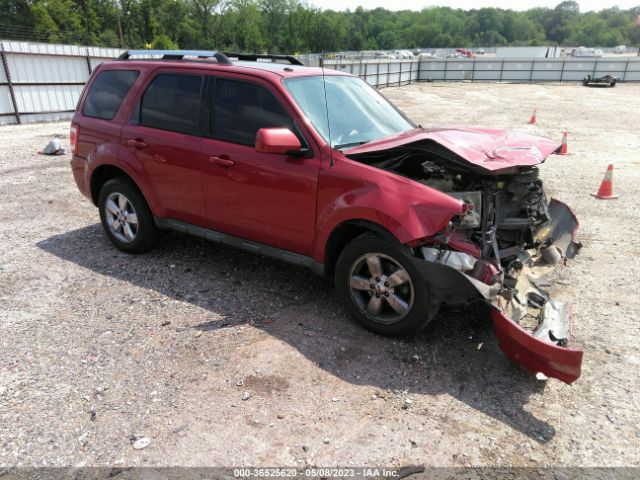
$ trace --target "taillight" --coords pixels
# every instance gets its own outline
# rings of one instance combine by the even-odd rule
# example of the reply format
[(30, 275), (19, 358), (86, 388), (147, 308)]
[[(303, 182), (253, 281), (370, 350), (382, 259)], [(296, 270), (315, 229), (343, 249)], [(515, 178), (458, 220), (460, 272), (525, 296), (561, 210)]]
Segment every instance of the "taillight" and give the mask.
[(78, 150), (78, 146), (79, 128), (77, 125), (71, 125), (70, 130), (70, 140), (71, 150), (72, 154), (76, 155)]

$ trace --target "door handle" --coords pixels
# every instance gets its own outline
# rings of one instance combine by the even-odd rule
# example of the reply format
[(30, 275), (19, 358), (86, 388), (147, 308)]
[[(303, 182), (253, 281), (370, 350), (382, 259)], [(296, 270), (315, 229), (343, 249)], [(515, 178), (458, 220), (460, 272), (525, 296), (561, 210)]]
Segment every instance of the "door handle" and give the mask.
[(234, 161), (230, 159), (225, 155), (220, 155), (222, 156), (213, 156), (209, 157), (209, 161), (212, 163), (219, 165), (223, 167), (229, 167), (234, 165), (235, 163)]
[(130, 139), (125, 143), (130, 146), (138, 149), (142, 149), (148, 147), (148, 144), (143, 140), (139, 138), (135, 139)]

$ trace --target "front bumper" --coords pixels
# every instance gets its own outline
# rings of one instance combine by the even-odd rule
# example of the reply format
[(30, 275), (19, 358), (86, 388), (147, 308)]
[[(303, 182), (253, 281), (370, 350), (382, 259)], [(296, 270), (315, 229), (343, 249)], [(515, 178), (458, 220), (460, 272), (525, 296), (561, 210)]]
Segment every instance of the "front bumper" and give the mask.
[[(438, 263), (416, 259), (416, 266), (430, 283), (433, 293), (446, 303), (463, 304), (474, 300), (483, 299), (490, 304), (494, 331), (500, 347), (507, 356), (533, 374), (556, 378), (570, 384), (580, 376), (583, 352), (568, 347), (571, 331), (571, 305), (552, 300), (550, 293), (558, 275), (558, 269), (545, 260), (540, 249), (532, 249), (521, 252), (516, 259), (521, 266), (512, 288), (506, 289), (500, 281), (493, 285), (488, 285), (464, 273)], [(556, 249), (562, 256), (560, 264), (574, 257), (582, 245), (576, 241), (578, 223), (574, 213), (563, 203), (553, 199), (549, 204), (549, 221), (534, 234), (536, 242)]]
[[(507, 357), (521, 365), (534, 376), (540, 373), (548, 377), (556, 378), (566, 383), (570, 384), (580, 377), (583, 351), (560, 346), (533, 334), (519, 325), (509, 318), (495, 306), (491, 311), (494, 330), (500, 347)], [(568, 315), (567, 317), (568, 327), (570, 326)]]
[[(514, 288), (511, 292), (503, 292), (492, 300), (491, 318), (500, 347), (509, 358), (520, 364), (533, 375), (543, 374), (544, 376), (557, 378), (569, 384), (580, 377), (583, 352), (567, 347), (571, 334), (571, 305), (553, 300), (550, 294), (553, 288), (558, 272), (555, 266), (545, 261), (539, 248), (522, 252), (518, 259), (523, 265)], [(535, 239), (538, 243), (551, 246), (561, 252), (564, 262), (574, 257), (582, 245), (576, 239), (578, 222), (574, 214), (564, 203), (552, 199), (549, 205), (550, 220), (536, 232)]]

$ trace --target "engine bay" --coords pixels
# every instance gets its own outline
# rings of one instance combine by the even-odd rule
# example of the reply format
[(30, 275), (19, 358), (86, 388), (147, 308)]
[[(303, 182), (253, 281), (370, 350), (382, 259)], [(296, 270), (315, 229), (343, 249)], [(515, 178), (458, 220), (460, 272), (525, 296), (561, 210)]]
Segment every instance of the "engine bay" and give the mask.
[(500, 261), (515, 257), (521, 250), (536, 247), (535, 231), (549, 219), (548, 203), (537, 166), (516, 167), (507, 172), (496, 174), (469, 165), (447, 150), (437, 145), (422, 145), (396, 149), (384, 152), (375, 152), (358, 156), (357, 160), (411, 179), (431, 188), (441, 191), (467, 203), (467, 213), (455, 221), (455, 231), (463, 233), (465, 238), (479, 247), (483, 258), (493, 257)]

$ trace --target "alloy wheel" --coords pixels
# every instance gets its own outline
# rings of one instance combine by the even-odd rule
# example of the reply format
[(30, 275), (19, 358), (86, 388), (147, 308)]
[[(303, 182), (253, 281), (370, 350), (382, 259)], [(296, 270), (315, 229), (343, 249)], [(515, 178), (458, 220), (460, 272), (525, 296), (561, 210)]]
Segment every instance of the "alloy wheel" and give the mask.
[(113, 236), (122, 243), (130, 243), (134, 241), (138, 232), (138, 221), (136, 212), (128, 198), (121, 193), (117, 192), (113, 192), (108, 197), (105, 203), (105, 213), (108, 227)]
[(385, 324), (392, 324), (401, 320), (410, 313), (414, 300), (414, 287), (409, 274), (401, 264), (389, 256), (381, 253), (371, 253), (359, 257), (353, 264), (349, 274), (349, 284), (351, 296), (363, 314), (374, 321)]

